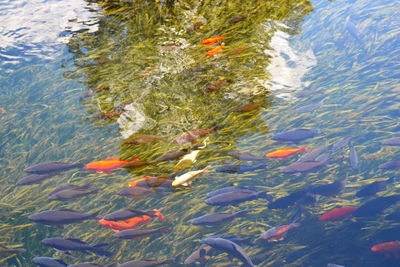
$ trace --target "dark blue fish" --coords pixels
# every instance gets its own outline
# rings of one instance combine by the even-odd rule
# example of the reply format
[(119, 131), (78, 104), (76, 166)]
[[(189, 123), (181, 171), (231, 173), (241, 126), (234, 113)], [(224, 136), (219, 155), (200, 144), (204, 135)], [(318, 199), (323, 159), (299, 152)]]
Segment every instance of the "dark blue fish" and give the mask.
[[(57, 193), (58, 192), (69, 189), (79, 189), (83, 187), (81, 186), (70, 184), (68, 185), (62, 186), (56, 189), (49, 193), (50, 196)], [(84, 185), (86, 186), (82, 186), (85, 187), (89, 185)]]
[(92, 263), (79, 263), (77, 264), (70, 265), (67, 267), (115, 267), (115, 265), (113, 264), (107, 265), (103, 265)]
[(170, 260), (171, 259), (167, 260), (134, 260), (120, 264), (119, 263), (118, 267), (146, 267), (159, 266), (169, 264), (173, 264), (174, 262), (174, 260)]
[(353, 169), (356, 169), (358, 166), (359, 161), (357, 153), (351, 141), (349, 143), (349, 154), (350, 164)]
[(34, 174), (27, 176), (19, 180), (16, 184), (17, 185), (25, 185), (38, 184), (42, 182), (44, 180), (53, 176), (54, 175), (48, 174)]
[(296, 129), (298, 130), (289, 131), (280, 133), (272, 137), (271, 138), (271, 139), (276, 141), (293, 142), (297, 142), (310, 138), (314, 137), (323, 132), (319, 129)]
[(379, 165), (378, 168), (384, 169), (387, 170), (399, 170), (400, 168), (400, 157), (399, 159), (395, 159), (384, 163)]
[(390, 214), (386, 216), (385, 217), (386, 220), (391, 220), (400, 222), (400, 209), (398, 209), (396, 210)]
[(151, 213), (138, 210), (129, 208), (125, 208), (127, 209), (122, 209), (106, 215), (102, 218), (105, 220), (110, 221), (121, 221), (129, 219), (134, 217), (141, 216), (145, 215), (150, 217), (154, 217), (155, 216)]
[(267, 159), (265, 158), (256, 156), (248, 152), (229, 152), (228, 154), (233, 157), (240, 160), (247, 161), (264, 161)]
[(283, 209), (287, 208), (292, 205), (304, 198), (307, 195), (308, 191), (304, 189), (303, 189), (292, 192), (291, 194), (290, 194), (284, 197), (277, 199), (269, 204), (268, 207), (271, 209)]
[(235, 173), (241, 174), (247, 172), (256, 170), (260, 169), (264, 169), (266, 168), (266, 164), (262, 163), (263, 164), (253, 165), (255, 166), (247, 165), (231, 164), (220, 166), (216, 168), (215, 169), (216, 172)]
[(400, 195), (394, 195), (390, 196), (384, 197), (379, 197), (375, 199), (371, 200), (367, 202), (362, 205), (351, 214), (355, 217), (369, 217), (374, 216), (379, 213), (393, 205), (397, 203), (400, 199)]
[(219, 206), (236, 205), (246, 201), (254, 200), (259, 198), (263, 198), (268, 200), (272, 200), (272, 196), (262, 191), (244, 192), (246, 191), (232, 191), (234, 192), (229, 192), (217, 195), (207, 199), (205, 202), (209, 205)]
[(65, 253), (68, 255), (67, 251), (73, 250), (74, 251), (79, 251), (85, 253), (87, 253), (87, 251), (90, 251), (94, 253), (99, 256), (108, 257), (110, 257), (114, 254), (105, 250), (105, 247), (109, 246), (107, 245), (109, 244), (99, 244), (92, 246), (87, 243), (82, 241), (78, 239), (68, 238), (46, 238), (41, 241), (43, 245), (49, 246)]
[(28, 216), (28, 219), (34, 222), (41, 223), (47, 225), (55, 225), (75, 223), (90, 219), (98, 219), (97, 215), (100, 212), (97, 212), (90, 214), (79, 212), (73, 210), (67, 209), (60, 209), (58, 210), (48, 210), (34, 214)]
[(238, 191), (247, 192), (257, 192), (257, 191), (247, 187), (235, 186), (228, 186), (230, 187), (226, 187), (218, 189), (209, 193), (208, 193), (206, 197), (209, 198), (213, 197), (220, 194), (231, 192), (240, 192)]
[(195, 225), (213, 226), (218, 224), (232, 220), (235, 218), (239, 217), (246, 216), (248, 212), (245, 210), (234, 213), (221, 213), (207, 214), (199, 217), (192, 220), (192, 224)]
[(240, 246), (233, 242), (229, 240), (221, 238), (215, 238), (209, 237), (202, 240), (202, 243), (208, 245), (217, 250), (219, 250), (228, 253), (229, 255), (237, 258), (244, 263), (244, 266), (254, 266), (254, 265), (250, 258)]
[(380, 181), (376, 181), (370, 184), (366, 185), (359, 190), (356, 194), (357, 197), (363, 197), (372, 196), (381, 191), (385, 190), (388, 183), (390, 183), (394, 181), (393, 177), (392, 179)]
[(306, 162), (296, 162), (282, 169), (281, 172), (286, 173), (302, 173), (314, 171), (327, 165), (327, 161), (308, 161)]
[(74, 188), (65, 188), (56, 192), (51, 192), (51, 194), (49, 198), (51, 200), (65, 201), (74, 199), (93, 194), (97, 193), (99, 191), (96, 189), (92, 189), (87, 185), (83, 186), (79, 186)]
[(325, 196), (333, 196), (337, 195), (340, 191), (344, 189), (345, 185), (346, 179), (341, 179), (334, 182), (334, 183), (319, 185), (312, 187), (309, 190), (308, 188), (308, 192), (313, 194)]
[(59, 172), (77, 168), (81, 168), (85, 165), (81, 163), (74, 163), (74, 164), (59, 162), (46, 162), (44, 163), (40, 163), (36, 165), (27, 168), (23, 171), (30, 173), (39, 174), (45, 174)]
[(329, 263), (328, 262), (327, 267), (346, 267), (342, 265), (338, 265), (333, 263)]
[(136, 186), (130, 186), (132, 187), (127, 187), (123, 188), (117, 193), (118, 195), (127, 197), (134, 198), (142, 197), (146, 195), (149, 195), (157, 193), (161, 193), (165, 192), (166, 189), (162, 187), (152, 188), (148, 188)]
[(48, 257), (36, 257), (32, 259), (34, 263), (42, 267), (67, 267), (67, 264), (61, 260)]
[(125, 239), (134, 239), (138, 240), (143, 237), (154, 234), (155, 233), (167, 233), (168, 231), (168, 227), (164, 226), (165, 227), (155, 228), (149, 228), (133, 229), (129, 229), (120, 231), (113, 234), (113, 238), (114, 237)]
[(400, 146), (400, 137), (395, 137), (393, 138), (387, 139), (382, 142), (383, 145), (394, 146)]

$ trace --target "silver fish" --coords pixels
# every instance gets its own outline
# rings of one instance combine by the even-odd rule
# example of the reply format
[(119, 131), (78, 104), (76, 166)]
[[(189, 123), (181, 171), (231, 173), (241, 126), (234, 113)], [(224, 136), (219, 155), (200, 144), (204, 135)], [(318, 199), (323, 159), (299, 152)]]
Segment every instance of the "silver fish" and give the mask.
[(349, 143), (349, 149), (350, 147), (349, 154), (350, 164), (353, 169), (356, 169), (358, 166), (359, 161), (357, 153), (351, 141)]

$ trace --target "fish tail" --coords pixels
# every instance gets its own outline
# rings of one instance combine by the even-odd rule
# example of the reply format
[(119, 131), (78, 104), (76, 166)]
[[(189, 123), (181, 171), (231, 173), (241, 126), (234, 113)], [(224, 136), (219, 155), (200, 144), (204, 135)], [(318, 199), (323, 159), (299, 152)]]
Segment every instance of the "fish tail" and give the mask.
[(162, 215), (160, 210), (154, 209), (153, 211), (153, 215), (157, 217), (160, 221), (165, 221), (167, 220), (166, 217), (165, 217)]
[(269, 194), (268, 193), (263, 191), (264, 192), (261, 192), (257, 195), (260, 197), (267, 199), (268, 201), (272, 201), (273, 200), (273, 196)]
[(90, 250), (94, 253), (99, 256), (106, 257), (112, 257), (114, 253), (104, 250), (106, 249), (104, 248), (108, 246), (108, 244), (97, 244), (92, 247), (91, 248)]
[(139, 157), (134, 157), (129, 160), (128, 159), (128, 163), (133, 162), (139, 159)]
[(101, 210), (97, 211), (91, 214), (90, 218), (95, 219), (102, 219), (101, 215), (100, 217), (99, 215), (100, 211)]
[(248, 213), (248, 211), (246, 210), (242, 210), (240, 211), (239, 211), (235, 213), (235, 217), (243, 217), (247, 215)]

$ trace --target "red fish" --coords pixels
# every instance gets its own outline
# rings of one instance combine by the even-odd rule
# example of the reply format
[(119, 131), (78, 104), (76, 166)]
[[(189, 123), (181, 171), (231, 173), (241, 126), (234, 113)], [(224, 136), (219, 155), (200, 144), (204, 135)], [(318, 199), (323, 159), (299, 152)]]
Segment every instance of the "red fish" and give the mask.
[(208, 56), (213, 56), (219, 54), (222, 50), (224, 46), (222, 45), (220, 45), (207, 51), (205, 55)]
[(305, 145), (304, 147), (298, 148), (288, 148), (279, 150), (266, 154), (266, 157), (270, 158), (287, 159), (289, 156), (294, 155), (300, 152), (307, 152)]
[(390, 241), (392, 242), (387, 242), (375, 245), (376, 246), (371, 247), (371, 251), (374, 252), (382, 253), (387, 256), (392, 256), (396, 258), (399, 258), (400, 256), (399, 254), (400, 250), (400, 241)]
[(225, 39), (224, 36), (220, 36), (218, 37), (212, 37), (205, 39), (204, 40), (199, 43), (201, 44), (206, 45), (215, 43), (221, 41)]
[(97, 172), (98, 173), (110, 173), (112, 169), (113, 170), (121, 167), (128, 163), (130, 163), (137, 160), (138, 158), (139, 157), (135, 157), (127, 161), (118, 159), (116, 158), (110, 158), (100, 161), (91, 162), (85, 166), (85, 169), (89, 170), (93, 170)]
[(158, 218), (158, 220), (162, 221), (166, 221), (166, 218), (161, 214), (160, 210), (147, 211), (148, 215), (143, 215), (135, 217), (122, 221), (112, 221), (101, 219), (97, 222), (101, 225), (111, 228), (114, 232), (118, 232), (122, 230), (125, 230), (134, 228), (143, 225), (148, 224), (152, 218)]
[(357, 208), (355, 207), (340, 207), (342, 208), (337, 208), (331, 211), (326, 213), (319, 217), (319, 220), (322, 221), (338, 221), (343, 219), (351, 215)]
[(265, 239), (266, 239), (271, 242), (274, 242), (281, 241), (284, 239), (284, 235), (290, 230), (296, 227), (298, 227), (301, 225), (298, 223), (289, 223), (291, 224), (286, 224), (273, 227), (268, 230), (260, 236), (260, 238)]

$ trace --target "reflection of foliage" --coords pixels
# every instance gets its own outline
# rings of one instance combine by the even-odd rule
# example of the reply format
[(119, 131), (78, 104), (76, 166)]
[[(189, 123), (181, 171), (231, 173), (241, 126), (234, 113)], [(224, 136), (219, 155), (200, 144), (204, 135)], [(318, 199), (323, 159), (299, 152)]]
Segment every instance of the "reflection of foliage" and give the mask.
[[(249, 1), (244, 4), (240, 1), (223, 1), (217, 5), (207, 1), (98, 1), (105, 14), (100, 18), (100, 29), (95, 33), (79, 33), (70, 41), (70, 49), (77, 56), (76, 65), (85, 72), (88, 86), (96, 92), (95, 101), (101, 112), (117, 111), (128, 103), (135, 102), (135, 107), (142, 110), (148, 119), (144, 128), (150, 132), (168, 135), (174, 135), (183, 130), (212, 126), (221, 122), (233, 108), (253, 101), (266, 107), (271, 100), (267, 100), (268, 90), (259, 82), (268, 80), (266, 68), (270, 57), (263, 51), (268, 48), (268, 43), (277, 26), (273, 21), (290, 20), (292, 24), (298, 23), (301, 18), (311, 10), (309, 1)], [(198, 43), (206, 37), (225, 35), (225, 46), (222, 54), (211, 58), (204, 55), (208, 48), (214, 45), (203, 46)], [(204, 94), (202, 90), (210, 84), (219, 81), (227, 81), (217, 93)], [(257, 115), (251, 118), (259, 125), (263, 124)], [(236, 116), (228, 121), (237, 120)]]
[[(260, 114), (260, 109), (242, 113), (233, 110), (245, 104), (254, 103), (265, 108), (269, 106), (272, 100), (266, 84), (270, 77), (266, 70), (270, 59), (266, 51), (270, 40), (277, 29), (297, 32), (300, 20), (312, 9), (309, 1), (245, 1), (236, 0), (215, 2), (205, 1), (98, 1), (103, 10), (97, 33), (77, 32), (69, 42), (70, 51), (75, 54), (76, 74), (83, 74), (85, 83), (95, 92), (90, 113), (100, 112), (100, 118), (107, 119), (117, 118), (130, 103), (145, 116), (146, 120), (139, 133), (172, 137), (184, 131), (217, 126), (218, 135), (212, 133), (207, 148), (199, 155), (197, 168), (216, 163), (221, 154), (232, 148), (239, 137), (256, 132), (264, 133), (268, 130)], [(150, 198), (141, 200), (134, 205), (152, 208), (161, 206), (173, 225), (169, 234), (142, 243), (134, 253), (130, 248), (130, 242), (119, 243), (115, 259), (172, 255), (189, 254), (195, 240), (203, 237), (205, 232), (189, 225), (188, 219), (210, 211), (200, 198), (191, 196), (189, 191), (184, 190), (158, 199)], [(165, 152), (175, 149), (170, 142), (154, 145), (136, 146), (123, 145), (122, 158), (129, 158), (138, 155), (144, 160), (152, 159)], [(115, 195), (115, 185), (126, 185), (127, 176), (113, 176), (110, 188), (91, 202), (95, 203), (110, 199), (110, 212), (124, 201)], [(205, 57), (205, 52), (216, 44), (206, 46), (198, 44), (206, 37), (225, 36), (223, 52), (213, 57)], [(239, 223), (231, 230), (236, 233), (257, 236), (264, 227), (255, 226), (250, 215), (250, 219)], [(171, 175), (172, 162), (133, 171), (137, 175)], [(202, 195), (221, 182), (209, 179), (207, 187), (200, 182), (196, 187), (196, 194)], [(264, 204), (252, 207), (253, 214), (259, 214), (266, 209)], [(225, 257), (217, 257), (215, 262), (223, 264)], [(281, 27), (280, 23), (290, 24), (291, 30)], [(98, 239), (97, 234), (90, 232), (91, 237)], [(245, 179), (251, 181), (254, 177), (250, 176)], [(100, 237), (108, 236), (105, 232)]]

